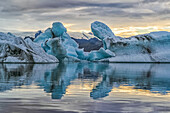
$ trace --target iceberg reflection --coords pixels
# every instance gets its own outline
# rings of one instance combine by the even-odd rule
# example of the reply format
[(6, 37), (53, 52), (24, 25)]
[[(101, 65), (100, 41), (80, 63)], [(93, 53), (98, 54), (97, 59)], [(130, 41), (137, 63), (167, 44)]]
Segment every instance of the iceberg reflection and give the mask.
[[(111, 91), (115, 88), (119, 88), (123, 86), (132, 86), (133, 89), (140, 89), (148, 91), (152, 93), (157, 93), (163, 95), (167, 95), (170, 91), (170, 64), (127, 64), (129, 63), (124, 64), (120, 64), (116, 63), (117, 64), (101, 63), (62, 63), (58, 64), (0, 64), (0, 92), (2, 92), (16, 88), (19, 88), (23, 86), (30, 86), (33, 84), (44, 90), (46, 93), (50, 93), (52, 99), (61, 99), (67, 92), (67, 88), (73, 84), (75, 80), (80, 80), (80, 82), (86, 84), (90, 84), (82, 81), (89, 80), (93, 82), (98, 82), (90, 90), (89, 94), (91, 98), (96, 99), (107, 97)], [(82, 86), (86, 88), (86, 85)]]

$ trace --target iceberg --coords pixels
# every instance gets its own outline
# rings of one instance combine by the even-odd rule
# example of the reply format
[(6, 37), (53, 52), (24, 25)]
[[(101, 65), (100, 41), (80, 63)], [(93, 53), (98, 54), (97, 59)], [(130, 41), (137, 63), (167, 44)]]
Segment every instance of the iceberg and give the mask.
[[(89, 39), (88, 35), (84, 33), (82, 34), (89, 40), (81, 39), (75, 39), (68, 35), (67, 30), (61, 22), (55, 22), (52, 24), (52, 28), (47, 28), (44, 32), (40, 31), (36, 32), (34, 40), (30, 37), (26, 37), (25, 40), (10, 33), (6, 34), (4, 33), (0, 33), (0, 62), (63, 62), (67, 61), (76, 62), (84, 61), (101, 62), (170, 62), (170, 32), (163, 31), (157, 32), (153, 32), (146, 34), (134, 36), (127, 38), (123, 38), (115, 35), (109, 27), (105, 24), (98, 21), (96, 21), (91, 24), (91, 30), (93, 34), (89, 34), (95, 38)], [(87, 44), (90, 42), (92, 44)], [(84, 43), (84, 45), (81, 44)]]
[(33, 42), (32, 41), (32, 40), (28, 38), (25, 40), (20, 37), (17, 37), (11, 33), (7, 33), (7, 34), (0, 32), (0, 62), (21, 62), (30, 63), (47, 62), (58, 62), (58, 59), (55, 57), (46, 53), (40, 46)]
[(99, 50), (94, 50), (86, 52), (84, 50), (81, 45), (79, 45), (81, 40), (84, 42), (85, 41), (81, 39), (77, 40), (73, 38), (71, 38), (67, 32), (67, 30), (62, 23), (58, 22), (56, 22), (52, 24), (52, 28), (48, 28), (44, 33), (40, 33), (34, 40), (34, 42), (38, 44), (40, 46), (49, 54), (54, 56), (60, 61), (80, 61), (84, 60), (87, 61), (116, 62), (170, 62), (170, 42), (169, 44), (170, 38), (170, 33), (168, 32), (163, 31), (159, 32), (154, 32), (147, 34), (140, 35), (134, 36), (128, 38), (124, 38), (116, 36), (114, 34), (110, 28), (108, 26), (101, 22), (96, 21), (91, 24), (91, 30), (95, 37), (102, 41), (103, 45), (103, 47), (100, 47)]
[(78, 60), (77, 57), (78, 56), (75, 49), (79, 48), (78, 47), (78, 44), (73, 40), (71, 38), (66, 32), (66, 27), (65, 29), (63, 25), (61, 24), (63, 23), (55, 22), (57, 23), (53, 23), (53, 25), (52, 29), (50, 28), (49, 28), (43, 33), (42, 33), (34, 39), (34, 42), (41, 46), (45, 51), (46, 52), (51, 55), (55, 56), (58, 60), (62, 62), (63, 61), (67, 59), (67, 60), (70, 59), (74, 60), (74, 61)]
[(44, 33), (42, 33), (35, 38), (34, 41), (36, 43), (44, 49), (47, 53), (56, 57), (60, 62), (67, 61), (79, 61), (83, 60), (90, 61), (97, 61), (106, 58), (113, 57), (114, 55), (114, 53), (107, 49), (106, 51), (104, 48), (101, 48), (98, 50), (93, 51), (89, 52), (84, 52), (84, 49), (79, 49), (79, 46), (75, 40), (74, 40), (68, 35), (67, 30), (62, 23), (58, 22), (56, 22), (52, 24), (52, 28), (48, 28)]
[(152, 32), (152, 33), (134, 36), (127, 38), (118, 37), (114, 35), (114, 34), (108, 26), (101, 22), (95, 21), (97, 22), (92, 23), (91, 26), (92, 31), (95, 36), (102, 40), (103, 44), (105, 49), (107, 49), (111, 51), (115, 54), (115, 56), (110, 58), (100, 60), (100, 61), (119, 62), (170, 62), (170, 33), (165, 31), (156, 32)]

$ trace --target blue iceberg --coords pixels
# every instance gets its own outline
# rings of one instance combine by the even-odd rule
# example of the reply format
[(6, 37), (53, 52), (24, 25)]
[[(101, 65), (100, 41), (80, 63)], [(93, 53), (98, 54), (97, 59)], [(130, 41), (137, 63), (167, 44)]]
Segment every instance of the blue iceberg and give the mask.
[(98, 50), (94, 50), (89, 52), (85, 52), (83, 48), (81, 50), (79, 47), (78, 43), (72, 38), (67, 34), (67, 30), (63, 25), (62, 23), (58, 22), (53, 23), (53, 24), (52, 28), (48, 28), (45, 32), (40, 34), (37, 38), (35, 38), (34, 42), (38, 43), (47, 53), (56, 57), (60, 61), (80, 61), (84, 60), (86, 61), (117, 62), (170, 62), (170, 42), (169, 44), (170, 38), (170, 33), (168, 32), (163, 31), (159, 32), (153, 32), (148, 34), (133, 36), (128, 38), (124, 38), (116, 36), (114, 34), (110, 28), (108, 26), (101, 22), (95, 21), (95, 22), (91, 24), (91, 29), (93, 33), (98, 39), (102, 41), (103, 45), (103, 47)]
[(84, 50), (83, 49), (79, 49), (79, 46), (76, 41), (71, 38), (67, 33), (67, 29), (63, 26), (63, 24), (59, 22), (55, 22), (54, 24), (53, 22), (52, 28), (48, 28), (44, 33), (42, 33), (34, 39), (34, 42), (41, 46), (47, 53), (56, 57), (60, 62), (67, 61), (79, 61), (83, 60), (90, 61), (95, 61), (100, 60), (106, 58), (112, 57), (115, 55), (111, 51), (107, 49), (101, 48), (98, 50), (93, 51), (89, 52), (84, 52)]

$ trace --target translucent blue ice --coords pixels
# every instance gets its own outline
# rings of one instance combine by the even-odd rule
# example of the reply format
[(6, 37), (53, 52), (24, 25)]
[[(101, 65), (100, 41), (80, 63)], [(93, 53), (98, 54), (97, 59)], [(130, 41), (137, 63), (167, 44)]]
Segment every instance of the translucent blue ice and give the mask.
[(34, 39), (34, 42), (38, 43), (47, 53), (52, 55), (56, 57), (60, 61), (77, 61), (84, 60), (93, 61), (114, 56), (114, 55), (111, 51), (107, 50), (106, 50), (102, 48), (98, 51), (84, 52), (83, 49), (79, 49), (78, 47), (80, 46), (67, 34), (67, 30), (63, 25), (63, 24), (59, 22), (55, 22), (54, 24), (53, 22), (52, 29), (48, 28), (45, 32), (41, 34)]

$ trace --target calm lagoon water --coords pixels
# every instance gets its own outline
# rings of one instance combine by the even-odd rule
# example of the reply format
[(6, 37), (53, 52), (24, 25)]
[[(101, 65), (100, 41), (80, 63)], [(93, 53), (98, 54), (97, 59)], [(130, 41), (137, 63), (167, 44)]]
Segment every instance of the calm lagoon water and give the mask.
[(170, 64), (132, 64), (128, 63), (124, 64), (115, 63), (111, 64), (107, 63), (65, 63), (63, 64), (0, 64), (0, 113), (53, 113), (57, 112), (61, 113), (66, 112), (117, 112), (115, 113), (124, 112), (132, 112), (136, 113), (145, 112), (170, 112)]

